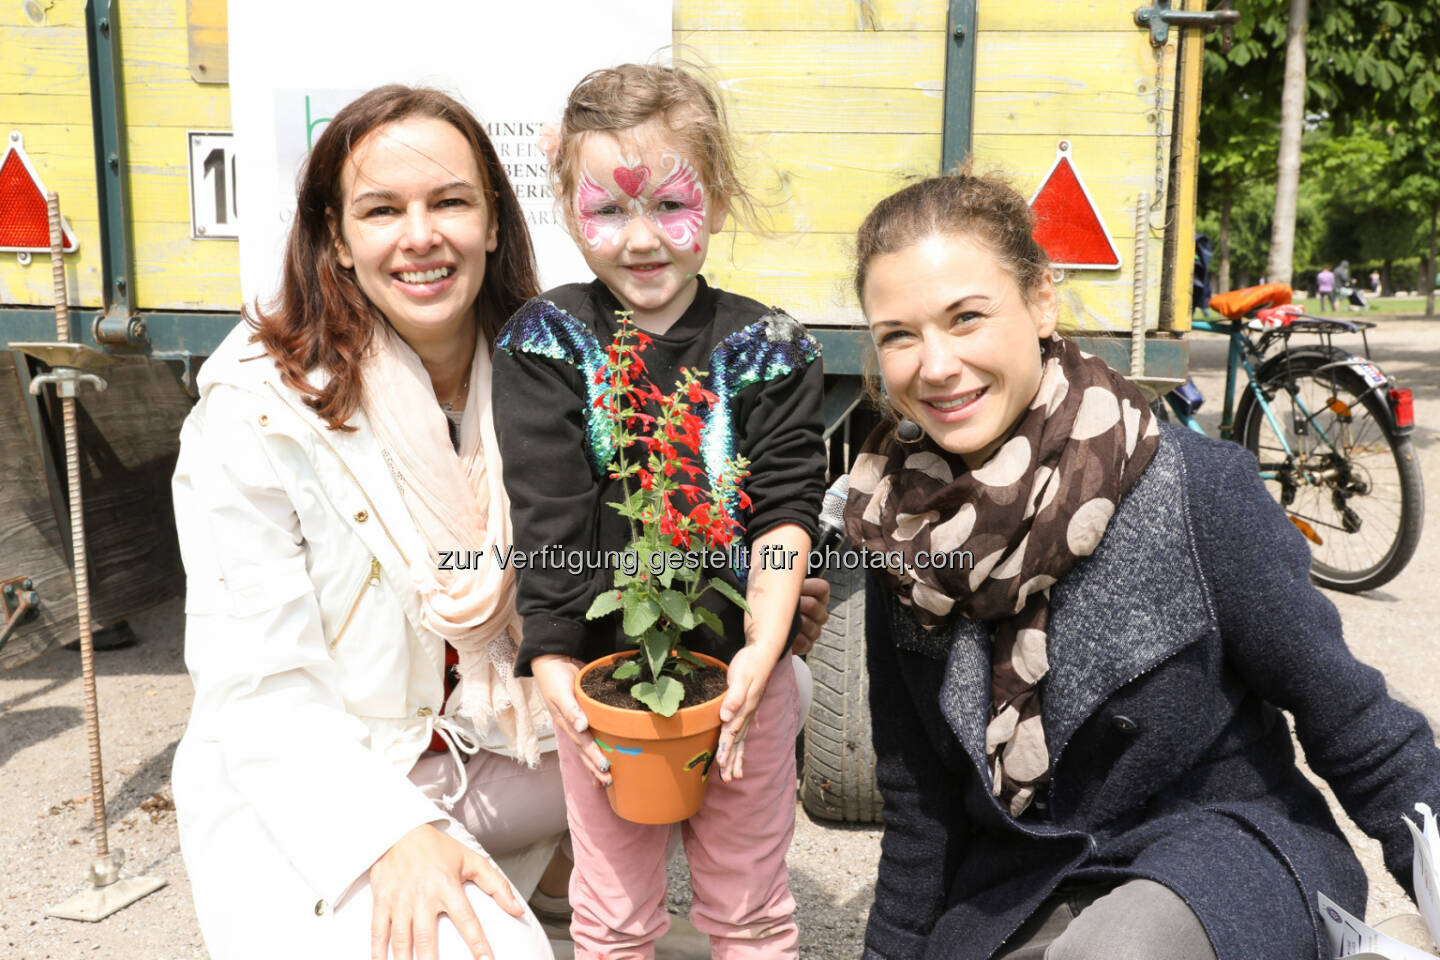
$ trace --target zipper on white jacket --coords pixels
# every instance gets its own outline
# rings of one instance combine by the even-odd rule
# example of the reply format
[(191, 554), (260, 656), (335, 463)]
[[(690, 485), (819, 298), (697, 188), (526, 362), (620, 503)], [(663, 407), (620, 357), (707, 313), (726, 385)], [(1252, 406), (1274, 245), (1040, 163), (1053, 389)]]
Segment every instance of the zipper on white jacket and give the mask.
[(270, 381), (266, 380), (265, 384), (281, 402), (298, 414), (301, 420), (309, 426), (335, 457), (360, 492), (370, 510), (371, 515), (378, 521), (382, 529), (404, 564), (409, 567), (408, 559), (365, 490), (348, 465), (317, 426), (291, 403), (286, 398)]
[(369, 574), (356, 593), (344, 620), (329, 644), (329, 649), (333, 650), (338, 644), (348, 628), (368, 588), (380, 585), (381, 564), (377, 558), (372, 557)]

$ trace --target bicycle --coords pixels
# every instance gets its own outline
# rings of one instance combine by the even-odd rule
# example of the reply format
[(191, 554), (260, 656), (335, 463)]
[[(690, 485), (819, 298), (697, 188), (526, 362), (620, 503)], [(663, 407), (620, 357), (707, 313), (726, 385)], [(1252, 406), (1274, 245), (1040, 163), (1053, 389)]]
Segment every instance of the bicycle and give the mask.
[[(1214, 296), (1208, 304), (1224, 321), (1194, 320), (1192, 330), (1226, 335), (1229, 343), (1220, 435), (1241, 444), (1257, 457), (1261, 477), (1312, 548), (1311, 579), (1323, 586), (1350, 593), (1373, 589), (1393, 579), (1413, 557), (1423, 527), (1423, 477), (1410, 436), (1414, 425), (1412, 396), (1370, 360), (1367, 332), (1375, 323), (1311, 317), (1291, 301), (1293, 294), (1288, 284), (1268, 284)], [(1164, 396), (1178, 420), (1197, 432), (1206, 433), (1193, 414), (1199, 404), (1181, 388)], [(1360, 334), (1365, 356), (1350, 353), (1332, 344), (1336, 334)], [(1318, 342), (1291, 345), (1296, 334), (1316, 336)], [(1236, 402), (1237, 379), (1243, 370), (1247, 385)]]

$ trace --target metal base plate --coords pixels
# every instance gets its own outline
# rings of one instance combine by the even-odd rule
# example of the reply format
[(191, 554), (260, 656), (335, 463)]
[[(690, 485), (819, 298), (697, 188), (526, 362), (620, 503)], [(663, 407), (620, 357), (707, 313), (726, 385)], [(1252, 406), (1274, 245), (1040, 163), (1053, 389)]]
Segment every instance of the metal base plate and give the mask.
[(147, 877), (128, 877), (102, 887), (89, 887), (68, 900), (47, 910), (47, 916), (63, 919), (96, 922), (162, 888), (167, 884), (165, 880)]

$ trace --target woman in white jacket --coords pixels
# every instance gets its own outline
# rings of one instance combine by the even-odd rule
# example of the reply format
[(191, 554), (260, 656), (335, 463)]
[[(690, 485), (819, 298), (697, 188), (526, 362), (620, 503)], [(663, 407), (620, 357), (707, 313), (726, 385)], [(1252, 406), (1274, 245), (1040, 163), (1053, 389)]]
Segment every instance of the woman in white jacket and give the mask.
[[(469, 111), (439, 92), (385, 86), (340, 110), (314, 145), (300, 188), (279, 297), (255, 326), (240, 324), (202, 368), (199, 401), (185, 425), (174, 485), (177, 522), (188, 579), (186, 660), (197, 690), (191, 722), (177, 752), (173, 779), (184, 854), (206, 943), (214, 958), (396, 956), (550, 957), (541, 927), (492, 857), (528, 892), (566, 825), (543, 702), (508, 670), (518, 631), (511, 573), (490, 562), (462, 571), (440, 569), (440, 551), (505, 549), (509, 527), (490, 411), (489, 348), (500, 323), (537, 288), (525, 221), (492, 145)], [(446, 703), (446, 646), (458, 651), (460, 683)]]
[[(177, 752), (173, 777), (182, 848), (206, 945), (215, 960), (300, 957), (539, 958), (552, 956), (545, 935), (517, 892), (532, 890), (566, 826), (549, 717), (531, 681), (515, 679), (510, 668), (519, 634), (512, 573), (492, 561), (511, 544), (491, 410), (490, 345), (504, 320), (538, 290), (534, 262), (523, 215), (492, 144), (468, 110), (438, 91), (391, 86), (370, 91), (337, 113), (315, 143), (303, 175), (278, 298), (253, 324), (240, 323), (200, 371), (200, 400), (185, 423), (174, 485), (177, 525), (188, 579), (186, 661), (197, 691), (190, 724)], [(824, 581), (808, 580), (802, 604), (807, 646), (826, 618)]]

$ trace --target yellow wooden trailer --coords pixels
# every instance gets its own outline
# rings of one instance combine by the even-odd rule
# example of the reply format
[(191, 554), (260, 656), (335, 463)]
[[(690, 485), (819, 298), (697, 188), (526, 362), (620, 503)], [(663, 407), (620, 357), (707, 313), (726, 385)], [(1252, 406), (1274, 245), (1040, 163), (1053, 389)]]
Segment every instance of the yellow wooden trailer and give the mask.
[[(870, 422), (859, 398), (867, 344), (849, 281), (854, 230), (870, 206), (905, 182), (968, 162), (977, 170), (1004, 170), (1026, 194), (1041, 192), (1063, 155), (1114, 249), (1114, 265), (1064, 269), (1062, 327), (1123, 372), (1159, 385), (1183, 380), (1190, 299), (1201, 34), (1170, 21), (1203, 22), (1203, 1), (1078, 0), (674, 0), (675, 53), (708, 66), (723, 89), (748, 150), (750, 176), (772, 201), (769, 233), (741, 232), (712, 246), (710, 273), (717, 284), (783, 305), (818, 331), (826, 350), (827, 406), (837, 472)], [(198, 168), (191, 135), (231, 130), (224, 0), (26, 0), (0, 5), (0, 135), (47, 189), (56, 190), (79, 247), (67, 256), (72, 338), (113, 356), (107, 393), (80, 396), (95, 619), (109, 623), (182, 589), (167, 487), (195, 368), (237, 320), (241, 297), (237, 242), (203, 232), (198, 206), (223, 219), (227, 198), (209, 193), (226, 171)], [(0, 349), (0, 593), (9, 616), (25, 589), (38, 593), (40, 611), (6, 631), (0, 667), (14, 665), (74, 636), (75, 614), (53, 405), (25, 390), (44, 364), (17, 352)], [(854, 735), (865, 709), (854, 583), (838, 583), (836, 628), (816, 672), (829, 670), (841, 691), (817, 727), (807, 803), (832, 815), (869, 820), (867, 736)], [(45, 253), (0, 252), (0, 344), (54, 338), (52, 279)], [(26, 214), (7, 173), (0, 167), (0, 251)]]

